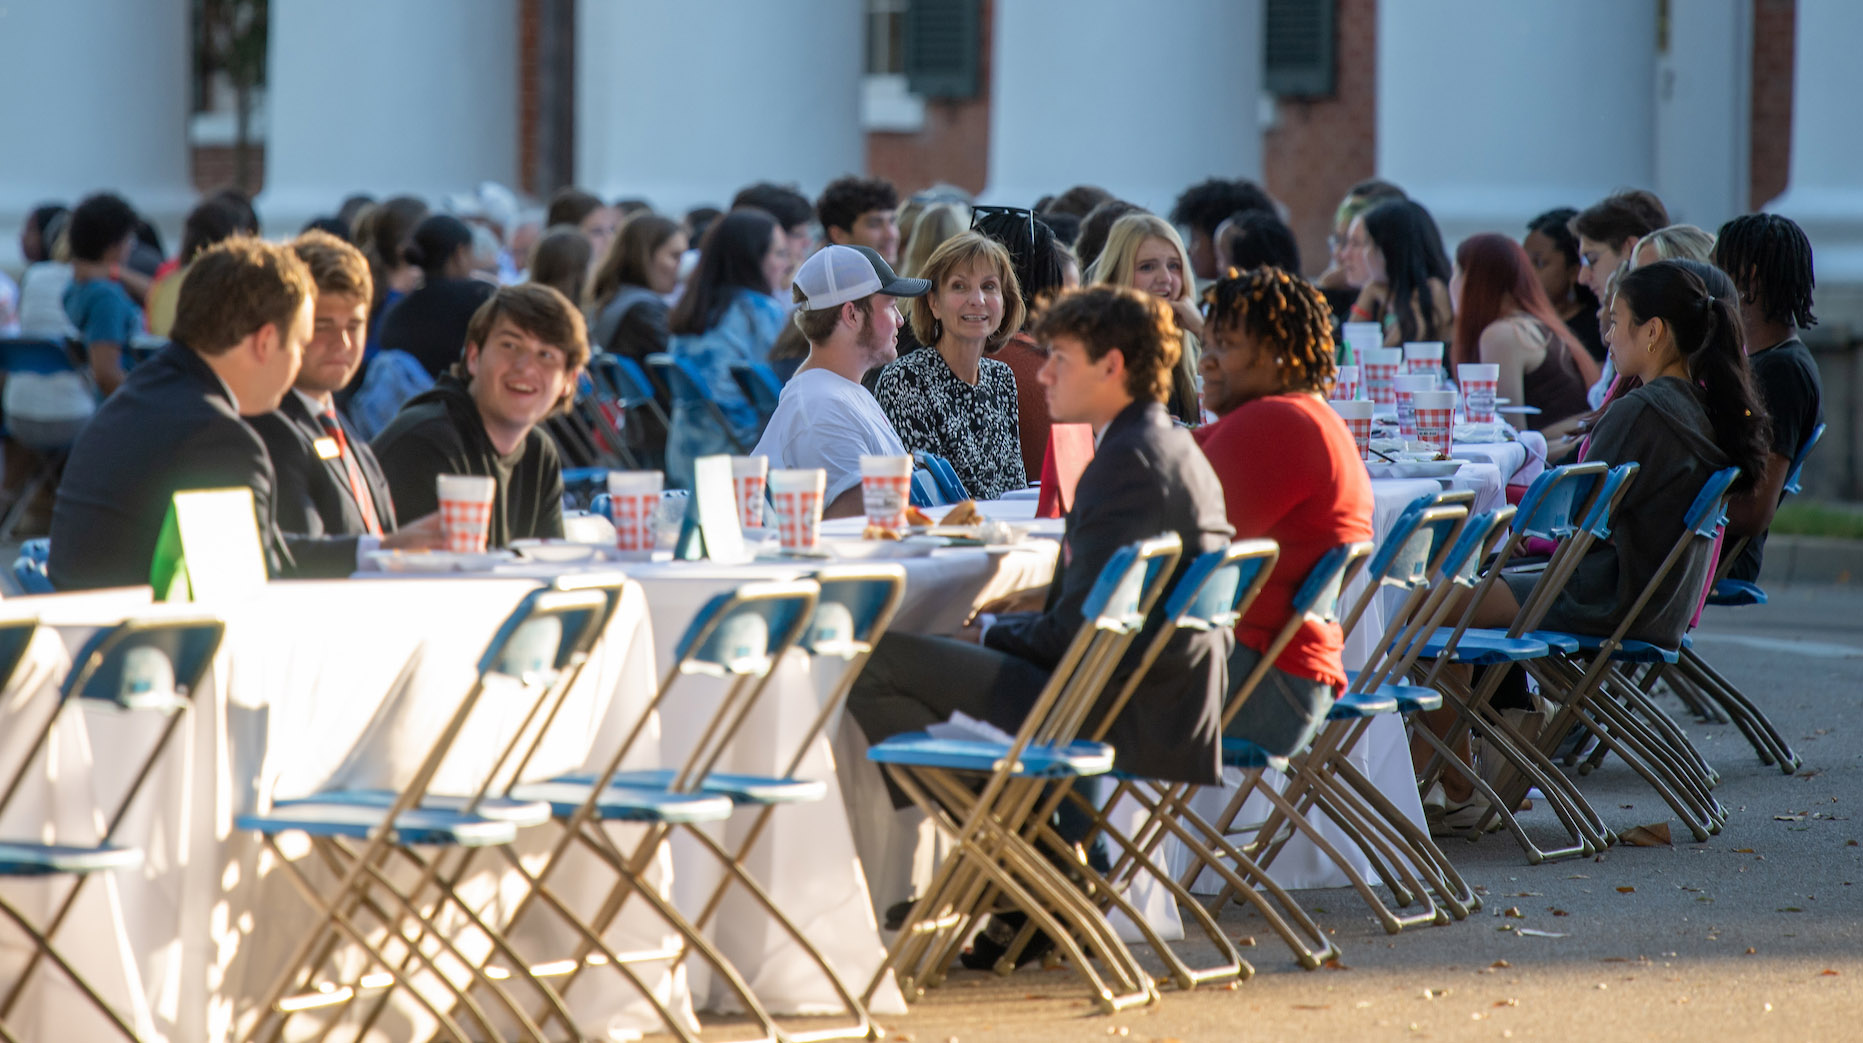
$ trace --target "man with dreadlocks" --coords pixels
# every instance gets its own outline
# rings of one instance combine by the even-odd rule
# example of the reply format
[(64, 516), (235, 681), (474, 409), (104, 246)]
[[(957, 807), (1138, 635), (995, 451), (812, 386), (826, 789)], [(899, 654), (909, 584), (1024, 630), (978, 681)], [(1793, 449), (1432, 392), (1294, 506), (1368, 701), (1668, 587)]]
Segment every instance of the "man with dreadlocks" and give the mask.
[[(1341, 543), (1371, 539), (1373, 498), (1367, 472), (1350, 431), (1324, 400), (1336, 374), (1329, 309), (1321, 293), (1302, 278), (1272, 267), (1237, 274), (1233, 269), (1209, 291), (1208, 335), (1199, 365), (1205, 406), (1220, 419), (1194, 432), (1222, 483), (1227, 512), (1239, 538), (1272, 538), (1282, 552), (1264, 588), (1238, 624), (1228, 671), (1232, 680), (1248, 676), (1292, 612), (1292, 597), (1322, 555)], [(1283, 756), (1296, 752), (1311, 739), (1346, 680), (1342, 661), (1343, 635), (1337, 623), (1305, 622), (1225, 730)]]
[(1820, 372), (1797, 331), (1817, 324), (1812, 312), (1813, 252), (1804, 231), (1791, 220), (1774, 214), (1752, 214), (1734, 218), (1719, 229), (1712, 262), (1731, 277), (1739, 291), (1744, 342), (1753, 381), (1771, 418), (1771, 441), (1765, 470), (1748, 494), (1735, 497), (1729, 504), (1729, 536), (1752, 535), (1729, 575), (1752, 582), (1760, 574), (1764, 540), (1792, 462), (1822, 418)]

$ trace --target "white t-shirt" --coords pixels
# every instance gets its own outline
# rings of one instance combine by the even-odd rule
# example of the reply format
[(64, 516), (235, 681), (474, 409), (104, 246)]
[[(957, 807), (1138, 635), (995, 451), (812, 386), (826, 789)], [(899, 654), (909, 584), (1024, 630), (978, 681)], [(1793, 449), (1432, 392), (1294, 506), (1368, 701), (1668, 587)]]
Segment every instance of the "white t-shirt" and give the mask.
[(768, 456), (771, 468), (823, 468), (826, 472), (825, 503), (860, 484), (860, 455), (906, 455), (906, 450), (873, 396), (862, 385), (825, 369), (807, 369), (797, 372), (783, 388), (778, 405), (752, 455)]

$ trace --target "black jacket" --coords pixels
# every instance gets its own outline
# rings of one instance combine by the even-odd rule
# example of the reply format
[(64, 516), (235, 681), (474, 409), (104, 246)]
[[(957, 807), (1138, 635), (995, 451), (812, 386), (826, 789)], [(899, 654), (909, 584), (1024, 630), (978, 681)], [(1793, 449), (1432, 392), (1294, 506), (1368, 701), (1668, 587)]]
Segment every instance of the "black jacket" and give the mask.
[(564, 492), (560, 459), (551, 438), (534, 427), (512, 454), (502, 456), (491, 442), (467, 385), (450, 374), (441, 376), (433, 388), (411, 399), (372, 443), (399, 512), (408, 519), (422, 517), (438, 509), (436, 478), (444, 474), (491, 476), (497, 483), (487, 547), (499, 548), (518, 538), (561, 538), (564, 534), (562, 502)]
[[(985, 645), (1052, 668), (1083, 625), (1081, 607), (1108, 559), (1123, 546), (1169, 532), (1178, 533), (1184, 547), (1173, 586), (1197, 555), (1225, 547), (1232, 538), (1220, 482), (1189, 432), (1175, 426), (1161, 403), (1134, 403), (1107, 424), (1093, 458), (1078, 480), (1074, 505), (1066, 518), (1061, 560), (1043, 613), (1006, 617), (986, 631)], [(1220, 717), (1227, 686), (1227, 660), (1233, 640), (1229, 630), (1208, 633), (1178, 632), (1105, 737), (1116, 748), (1118, 768), (1146, 777), (1214, 784), (1220, 775)], [(1169, 587), (1107, 688), (1103, 703), (1114, 698), (1161, 622)]]
[(252, 490), (261, 543), (271, 576), (346, 576), (355, 570), (357, 540), (286, 537), (274, 521), (274, 472), (263, 440), (240, 416), (228, 389), (200, 356), (178, 343), (171, 343), (132, 370), (124, 384), (102, 404), (72, 450), (57, 495), (51, 528), (50, 579), (61, 590), (148, 584), (155, 545), (174, 493), (186, 490), (247, 487)]
[[(326, 433), (306, 399), (295, 391), (287, 393), (278, 410), (246, 421), (264, 440), (275, 472), (275, 519), (282, 532), (318, 537), (327, 535), (358, 536), (368, 531), (341, 457), (323, 457), (316, 448)], [(383, 532), (391, 532), (397, 527), (391, 494), (375, 455), (338, 411), (338, 418), (374, 506)]]

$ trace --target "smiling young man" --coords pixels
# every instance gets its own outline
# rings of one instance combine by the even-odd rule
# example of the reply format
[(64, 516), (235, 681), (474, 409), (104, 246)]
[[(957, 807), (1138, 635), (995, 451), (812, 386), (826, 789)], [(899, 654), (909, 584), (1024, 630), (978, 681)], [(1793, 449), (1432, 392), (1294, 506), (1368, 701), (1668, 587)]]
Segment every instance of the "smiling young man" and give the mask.
[[(273, 412), (292, 385), (313, 326), (311, 273), (289, 248), (242, 236), (225, 240), (196, 257), (178, 300), (171, 344), (133, 370), (123, 386), (105, 401), (72, 450), (58, 494), (52, 524), (51, 581), (62, 590), (149, 583), (153, 552), (173, 495), (183, 490), (246, 487), (252, 490), (260, 537), (271, 575), (336, 576), (356, 570), (357, 539), (304, 539), (285, 536), (275, 523), (274, 472), (264, 442), (243, 418)], [(395, 539), (418, 539), (422, 530)]]
[(438, 509), (437, 477), (445, 474), (490, 476), (497, 481), (488, 544), (499, 548), (516, 539), (563, 537), (561, 464), (553, 441), (536, 426), (571, 401), (589, 351), (582, 315), (558, 290), (538, 284), (528, 283), (501, 288), (476, 311), (469, 322), (463, 359), (437, 380), (434, 388), (412, 399), (372, 443), (398, 510), (405, 515), (423, 515)]
[(335, 407), (333, 394), (347, 385), (361, 367), (373, 284), (366, 260), (358, 249), (328, 233), (313, 230), (300, 236), (290, 246), (311, 272), (314, 284), (312, 338), (306, 343), (296, 382), (275, 411), (249, 421), (264, 440), (275, 471), (277, 524), (284, 532), (310, 535), (381, 536), (397, 527), (392, 497), (380, 466), (366, 442), (359, 439)]

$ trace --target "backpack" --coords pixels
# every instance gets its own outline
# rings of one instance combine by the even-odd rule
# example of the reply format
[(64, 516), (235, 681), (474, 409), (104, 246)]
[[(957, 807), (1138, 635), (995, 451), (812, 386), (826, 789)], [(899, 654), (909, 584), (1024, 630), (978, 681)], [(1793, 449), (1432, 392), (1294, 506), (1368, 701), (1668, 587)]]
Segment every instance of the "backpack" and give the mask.
[(347, 412), (352, 424), (364, 439), (372, 439), (384, 429), (409, 399), (434, 386), (434, 379), (414, 357), (405, 351), (391, 349), (379, 352), (369, 364), (362, 386), (348, 402)]

